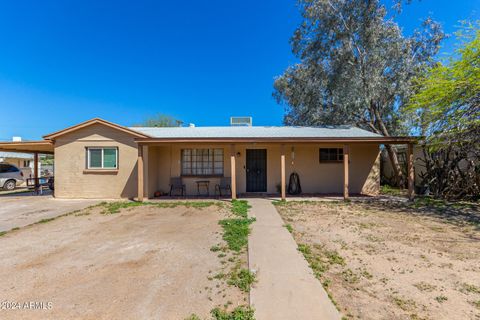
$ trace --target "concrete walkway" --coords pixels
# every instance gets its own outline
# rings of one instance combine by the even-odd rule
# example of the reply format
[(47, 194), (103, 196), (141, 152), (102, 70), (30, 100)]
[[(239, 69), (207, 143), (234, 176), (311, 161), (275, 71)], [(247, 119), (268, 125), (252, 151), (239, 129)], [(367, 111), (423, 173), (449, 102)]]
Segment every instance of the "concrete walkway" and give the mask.
[(269, 199), (247, 199), (251, 206), (250, 215), (256, 217), (256, 221), (252, 226), (252, 232), (249, 238), (249, 267), (257, 272), (257, 281), (250, 293), (250, 302), (255, 311), (255, 317), (259, 320), (311, 320), (320, 320), (341, 319), (340, 315), (320, 283), (314, 276), (305, 259), (297, 249), (297, 245), (288, 230), (283, 225), (283, 221)]

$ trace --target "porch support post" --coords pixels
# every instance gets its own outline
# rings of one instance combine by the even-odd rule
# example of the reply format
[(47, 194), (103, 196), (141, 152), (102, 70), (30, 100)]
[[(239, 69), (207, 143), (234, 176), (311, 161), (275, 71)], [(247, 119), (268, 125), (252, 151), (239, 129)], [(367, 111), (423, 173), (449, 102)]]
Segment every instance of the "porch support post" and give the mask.
[(409, 142), (408, 147), (407, 159), (408, 169), (408, 196), (410, 200), (414, 200), (414, 163), (413, 148), (413, 144)]
[(344, 200), (348, 200), (349, 198), (349, 145), (344, 145), (343, 148), (344, 168), (344, 188), (343, 192), (344, 196)]
[(232, 200), (233, 200), (237, 199), (236, 182), (236, 163), (235, 145), (233, 144), (232, 143), (230, 152), (231, 170), (231, 196)]
[(144, 169), (143, 150), (143, 146), (142, 144), (138, 144), (138, 157), (137, 166), (138, 174), (137, 172), (138, 188), (138, 198), (137, 196), (138, 201), (143, 202), (144, 194)]
[(285, 201), (286, 199), (286, 184), (285, 165), (285, 147), (283, 144), (281, 147), (281, 197), (282, 201)]
[(34, 184), (35, 184), (34, 188), (35, 192), (38, 192), (39, 186), (39, 172), (38, 163), (39, 158), (38, 156), (38, 152), (35, 152), (34, 155)]

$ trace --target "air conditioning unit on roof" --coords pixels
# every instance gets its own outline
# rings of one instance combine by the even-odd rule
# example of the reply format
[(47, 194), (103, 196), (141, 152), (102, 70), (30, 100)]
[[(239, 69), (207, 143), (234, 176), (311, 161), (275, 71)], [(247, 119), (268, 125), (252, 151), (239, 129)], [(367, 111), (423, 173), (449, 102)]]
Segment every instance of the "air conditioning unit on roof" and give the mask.
[(252, 126), (252, 117), (231, 117), (230, 120), (230, 125), (233, 126)]

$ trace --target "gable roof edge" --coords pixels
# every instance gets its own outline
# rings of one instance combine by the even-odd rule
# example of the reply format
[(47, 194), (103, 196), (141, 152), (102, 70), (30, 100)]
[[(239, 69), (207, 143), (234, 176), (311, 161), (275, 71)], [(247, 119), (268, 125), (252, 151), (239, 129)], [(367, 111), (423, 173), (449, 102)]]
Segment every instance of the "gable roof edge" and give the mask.
[(78, 124), (43, 136), (44, 139), (51, 140), (63, 135), (70, 133), (89, 126), (96, 124), (101, 124), (117, 130), (119, 130), (132, 135), (138, 138), (150, 138), (150, 136), (131, 129), (105, 120), (100, 118), (94, 118)]

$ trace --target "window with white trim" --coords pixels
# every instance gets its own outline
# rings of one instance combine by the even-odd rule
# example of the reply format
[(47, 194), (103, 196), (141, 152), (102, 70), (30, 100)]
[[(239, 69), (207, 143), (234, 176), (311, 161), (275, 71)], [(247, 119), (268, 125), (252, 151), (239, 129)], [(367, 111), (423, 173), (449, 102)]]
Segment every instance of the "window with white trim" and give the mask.
[(224, 172), (224, 156), (223, 149), (217, 148), (219, 149), (181, 149), (181, 169), (182, 176), (222, 176)]
[(118, 148), (114, 147), (87, 147), (87, 169), (118, 169)]

